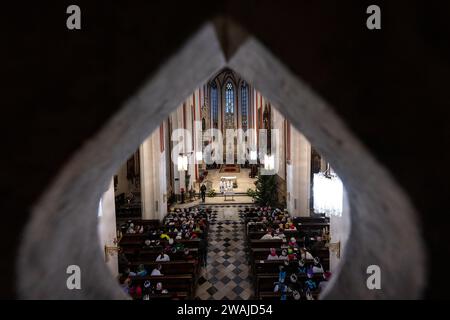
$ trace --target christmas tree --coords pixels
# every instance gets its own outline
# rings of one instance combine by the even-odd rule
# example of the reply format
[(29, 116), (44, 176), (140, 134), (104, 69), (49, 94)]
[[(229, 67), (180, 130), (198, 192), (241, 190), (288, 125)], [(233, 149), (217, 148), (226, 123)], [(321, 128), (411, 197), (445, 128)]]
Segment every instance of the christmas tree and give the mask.
[(276, 180), (275, 175), (263, 175), (259, 174), (255, 183), (256, 189), (254, 193), (255, 204), (256, 203), (261, 206), (269, 206), (276, 207), (278, 204), (277, 184)]

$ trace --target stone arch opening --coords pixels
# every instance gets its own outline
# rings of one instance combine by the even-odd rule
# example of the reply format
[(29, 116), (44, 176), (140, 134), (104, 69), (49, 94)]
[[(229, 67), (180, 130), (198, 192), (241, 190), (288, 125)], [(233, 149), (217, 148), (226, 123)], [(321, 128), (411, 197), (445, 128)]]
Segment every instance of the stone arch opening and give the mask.
[[(416, 212), (406, 195), (389, 174), (370, 154), (326, 103), (310, 88), (293, 74), (255, 39), (231, 24), (218, 33), (213, 24), (207, 24), (187, 42), (185, 46), (160, 68), (106, 125), (77, 152), (33, 208), (31, 220), (25, 230), (17, 263), (18, 289), (20, 298), (39, 299), (126, 299), (113, 277), (105, 273), (100, 248), (91, 244), (98, 243), (97, 214), (98, 200), (106, 189), (116, 169), (184, 98), (225, 66), (235, 70), (278, 106), (280, 111), (333, 165), (346, 186), (351, 209), (351, 230), (342, 262), (323, 298), (336, 299), (419, 298), (425, 281), (425, 258)], [(367, 266), (379, 265), (382, 271), (382, 290), (369, 290), (366, 285)], [(67, 266), (79, 265), (82, 273), (82, 290), (67, 290)], [(35, 268), (28, 269), (31, 262)]]

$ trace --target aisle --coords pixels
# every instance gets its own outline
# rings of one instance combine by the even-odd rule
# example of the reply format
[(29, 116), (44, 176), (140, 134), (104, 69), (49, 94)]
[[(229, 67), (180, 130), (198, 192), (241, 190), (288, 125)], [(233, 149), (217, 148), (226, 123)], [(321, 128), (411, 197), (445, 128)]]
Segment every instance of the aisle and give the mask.
[(202, 269), (198, 284), (196, 298), (203, 300), (247, 300), (253, 296), (253, 290), (250, 277), (249, 279), (250, 268), (247, 262), (245, 248), (245, 236), (244, 223), (238, 211), (242, 206), (232, 205), (219, 205), (210, 207), (214, 210), (211, 215), (208, 241), (208, 262), (207, 267)]

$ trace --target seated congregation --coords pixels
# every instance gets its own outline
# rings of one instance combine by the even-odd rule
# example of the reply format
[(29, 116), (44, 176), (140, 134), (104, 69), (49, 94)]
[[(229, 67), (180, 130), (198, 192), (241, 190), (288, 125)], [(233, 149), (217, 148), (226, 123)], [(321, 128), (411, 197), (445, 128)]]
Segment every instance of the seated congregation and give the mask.
[(253, 274), (255, 294), (255, 299), (308, 300), (317, 299), (319, 295), (325, 288), (331, 276), (329, 269), (329, 250), (326, 244), (329, 237), (329, 219), (322, 217), (291, 217), (287, 211), (276, 208), (264, 207), (254, 207), (243, 210), (245, 216), (249, 254), (249, 260)]
[[(212, 210), (210, 208), (194, 207), (187, 209), (172, 209), (163, 221), (131, 219), (118, 225), (120, 241), (119, 272), (119, 281), (124, 291), (134, 299), (150, 300), (159, 299), (195, 299), (197, 283), (201, 267), (205, 267), (207, 262), (207, 245), (209, 222)], [(329, 269), (329, 249), (326, 244), (329, 237), (329, 219), (322, 217), (291, 217), (287, 210), (250, 205), (240, 210), (244, 218), (248, 251), (247, 259), (251, 272), (255, 299), (304, 300), (314, 300), (323, 292), (331, 276)]]
[(152, 300), (157, 299), (194, 299), (195, 291), (200, 265), (206, 264), (206, 257), (208, 226), (208, 217), (210, 210), (198, 208), (172, 210), (164, 219), (162, 223), (157, 220), (149, 220), (131, 219), (124, 223), (118, 225), (120, 253), (119, 258), (119, 281), (124, 291), (134, 299)]

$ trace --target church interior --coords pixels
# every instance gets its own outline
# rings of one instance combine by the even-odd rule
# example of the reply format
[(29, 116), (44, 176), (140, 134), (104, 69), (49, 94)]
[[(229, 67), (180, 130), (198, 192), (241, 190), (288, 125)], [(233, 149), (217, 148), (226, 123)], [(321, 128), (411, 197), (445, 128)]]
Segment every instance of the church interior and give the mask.
[[(197, 89), (152, 133), (117, 171), (99, 203), (99, 233), (107, 265), (126, 293), (134, 299), (151, 300), (157, 299), (242, 300), (254, 299), (285, 300), (309, 300), (318, 299), (337, 267), (349, 232), (349, 207), (346, 202), (342, 183), (329, 164), (300, 132), (294, 128), (269, 100), (231, 69), (225, 68)], [(223, 138), (228, 129), (233, 133), (228, 140)]]
[[(450, 299), (445, 271), (450, 251), (448, 236), (450, 217), (445, 201), (449, 195), (448, 170), (450, 135), (448, 99), (450, 19), (450, 2), (439, 1), (298, 1), (286, 3), (267, 0), (177, 1), (120, 2), (88, 1), (27, 4), (27, 11), (20, 2), (4, 4), (5, 42), (3, 53), (2, 131), (4, 154), (1, 158), (2, 230), (0, 234), (0, 299), (41, 300), (125, 300), (194, 301), (224, 300), (287, 300), (293, 303), (306, 300), (342, 300)], [(368, 28), (368, 7), (376, 4), (380, 10), (379, 28)], [(68, 6), (79, 6), (79, 28), (68, 29)], [(317, 314), (326, 309), (335, 313), (338, 308), (305, 308)]]

